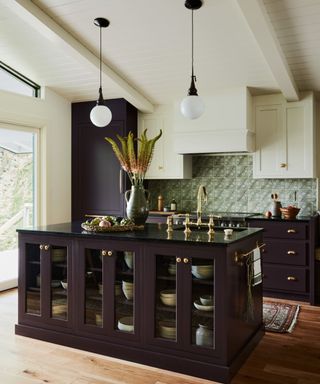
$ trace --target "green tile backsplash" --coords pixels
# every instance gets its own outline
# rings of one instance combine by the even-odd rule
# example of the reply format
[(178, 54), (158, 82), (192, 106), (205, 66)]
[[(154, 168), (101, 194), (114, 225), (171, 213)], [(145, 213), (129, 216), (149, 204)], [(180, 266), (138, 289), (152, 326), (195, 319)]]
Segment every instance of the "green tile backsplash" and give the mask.
[[(277, 193), (283, 206), (294, 204), (301, 208), (300, 215), (309, 215), (317, 210), (317, 179), (252, 179), (252, 155), (218, 155), (216, 156), (193, 156), (193, 178), (189, 180), (150, 180), (147, 187), (151, 193), (151, 209), (157, 209), (157, 197), (160, 193), (164, 198), (165, 206), (169, 206), (171, 200), (175, 198), (179, 210), (195, 211), (197, 203), (196, 198), (199, 185), (203, 184), (206, 188), (208, 196), (207, 205), (202, 209), (206, 214), (220, 211), (237, 212), (256, 212), (260, 213), (270, 209), (271, 203), (271, 193)], [(295, 190), (297, 201), (294, 201)]]

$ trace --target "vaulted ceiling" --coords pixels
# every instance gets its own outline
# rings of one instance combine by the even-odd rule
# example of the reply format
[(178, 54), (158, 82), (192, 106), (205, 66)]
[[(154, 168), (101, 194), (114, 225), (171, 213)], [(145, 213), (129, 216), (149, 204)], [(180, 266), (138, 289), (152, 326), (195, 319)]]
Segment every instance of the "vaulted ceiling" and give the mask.
[[(95, 17), (104, 17), (110, 20), (110, 26), (103, 31), (103, 89), (105, 98), (124, 97), (142, 111), (152, 111), (153, 104), (165, 104), (184, 97), (189, 86), (191, 59), (191, 12), (184, 7), (184, 0), (0, 0), (0, 59), (41, 85), (50, 87), (72, 101), (93, 100), (97, 98), (99, 66), (99, 29), (92, 23)], [(222, 88), (250, 86), (255, 93), (280, 91), (290, 100), (298, 99), (300, 90), (320, 90), (320, 0), (204, 0), (202, 8), (194, 12), (195, 42), (195, 69), (199, 93), (204, 97)]]

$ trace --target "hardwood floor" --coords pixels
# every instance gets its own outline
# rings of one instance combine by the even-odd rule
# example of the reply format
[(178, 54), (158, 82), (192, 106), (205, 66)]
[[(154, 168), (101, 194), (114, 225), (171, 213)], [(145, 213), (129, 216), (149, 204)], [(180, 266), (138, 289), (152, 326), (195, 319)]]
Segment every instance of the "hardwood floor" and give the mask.
[[(0, 293), (0, 384), (41, 384), (45, 383), (58, 384), (206, 384), (214, 382), (190, 377), (115, 359), (14, 335), (14, 326), (17, 315), (17, 294), (16, 290)], [(279, 334), (267, 333), (233, 380), (231, 384), (320, 384), (320, 307), (313, 307), (306, 305), (302, 305), (297, 324), (293, 334)]]

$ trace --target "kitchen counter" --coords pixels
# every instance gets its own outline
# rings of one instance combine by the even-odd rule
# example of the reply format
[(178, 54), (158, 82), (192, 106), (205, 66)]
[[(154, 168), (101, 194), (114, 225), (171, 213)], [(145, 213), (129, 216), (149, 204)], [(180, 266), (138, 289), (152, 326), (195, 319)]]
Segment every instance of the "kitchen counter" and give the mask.
[(171, 236), (168, 236), (167, 229), (167, 225), (163, 224), (146, 224), (143, 230), (130, 231), (126, 232), (111, 232), (101, 233), (87, 232), (81, 228), (81, 222), (71, 222), (65, 223), (16, 230), (20, 233), (34, 234), (59, 235), (70, 237), (97, 238), (97, 239), (116, 240), (144, 241), (151, 242), (158, 241), (166, 243), (199, 243), (225, 246), (235, 243), (248, 237), (253, 236), (262, 231), (262, 228), (233, 228), (233, 234), (229, 237), (225, 237), (224, 232), (224, 228), (216, 227), (214, 236), (209, 239), (206, 227), (201, 230), (191, 229), (192, 233), (186, 238), (183, 225), (175, 226)]

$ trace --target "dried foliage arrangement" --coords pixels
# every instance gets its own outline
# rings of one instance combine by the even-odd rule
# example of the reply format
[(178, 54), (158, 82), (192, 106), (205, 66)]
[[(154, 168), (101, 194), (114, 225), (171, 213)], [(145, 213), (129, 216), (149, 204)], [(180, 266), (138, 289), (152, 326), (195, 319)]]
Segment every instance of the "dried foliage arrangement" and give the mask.
[[(110, 143), (114, 152), (120, 163), (123, 170), (127, 173), (132, 185), (136, 186), (143, 185), (144, 178), (152, 159), (155, 144), (162, 134), (162, 129), (156, 137), (148, 140), (147, 135), (147, 129), (145, 129), (139, 138), (135, 139), (133, 133), (130, 131), (127, 137), (123, 137), (119, 135), (116, 135), (120, 143), (120, 147), (112, 138), (106, 137), (105, 140)], [(134, 146), (136, 139), (139, 143), (138, 153), (136, 154)]]

